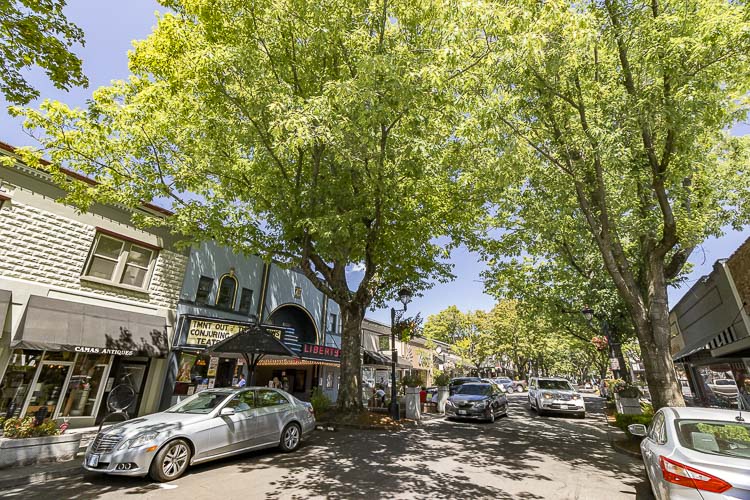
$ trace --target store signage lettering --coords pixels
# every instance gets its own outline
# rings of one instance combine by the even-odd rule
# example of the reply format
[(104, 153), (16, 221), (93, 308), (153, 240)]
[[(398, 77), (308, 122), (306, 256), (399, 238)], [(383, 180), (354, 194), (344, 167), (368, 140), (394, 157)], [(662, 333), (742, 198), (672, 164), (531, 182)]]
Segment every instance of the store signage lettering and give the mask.
[(187, 337), (186, 344), (193, 345), (209, 346), (217, 343), (229, 337), (238, 333), (246, 327), (241, 325), (213, 321), (195, 320), (191, 320)]
[(112, 355), (127, 356), (131, 356), (135, 355), (135, 351), (131, 350), (121, 349), (105, 348), (82, 346), (73, 346), (73, 351), (80, 353), (99, 354)]
[(341, 350), (336, 348), (321, 345), (304, 343), (306, 344), (302, 344), (302, 351), (303, 357), (311, 359), (326, 359), (336, 361), (340, 360)]

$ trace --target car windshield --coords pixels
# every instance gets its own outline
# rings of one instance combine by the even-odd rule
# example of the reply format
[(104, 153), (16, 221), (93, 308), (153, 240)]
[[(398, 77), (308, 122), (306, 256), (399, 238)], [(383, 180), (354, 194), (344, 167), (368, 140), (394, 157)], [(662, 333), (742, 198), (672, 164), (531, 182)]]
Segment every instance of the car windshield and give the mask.
[(455, 379), (450, 382), (450, 384), (455, 386), (473, 382), (479, 382), (479, 378), (465, 378), (461, 379)]
[(539, 380), (538, 384), (540, 389), (547, 390), (558, 390), (569, 391), (573, 389), (568, 382), (563, 380)]
[(471, 395), (489, 395), (491, 391), (491, 387), (486, 384), (465, 384), (467, 385), (462, 385), (456, 390), (456, 394)]
[(511, 382), (511, 380), (507, 378), (498, 378), (495, 380), (499, 383), (507, 383)]
[(681, 444), (685, 447), (700, 452), (720, 456), (746, 458), (750, 460), (750, 424), (738, 422), (682, 419), (674, 421)]
[(226, 399), (230, 394), (226, 392), (212, 391), (202, 391), (190, 397), (165, 411), (172, 413), (180, 413), (205, 414), (209, 413)]

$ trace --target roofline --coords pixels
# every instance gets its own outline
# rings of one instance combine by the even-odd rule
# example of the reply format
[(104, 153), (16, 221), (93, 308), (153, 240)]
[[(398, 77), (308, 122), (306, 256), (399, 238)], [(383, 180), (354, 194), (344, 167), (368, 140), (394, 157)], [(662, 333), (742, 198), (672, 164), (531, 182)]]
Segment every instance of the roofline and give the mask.
[[(62, 167), (57, 167), (60, 171), (70, 178), (83, 182), (92, 186), (98, 186), (100, 183), (86, 176), (69, 169)], [(142, 202), (141, 207), (161, 214), (167, 216), (171, 216), (175, 214), (172, 211), (148, 202)], [(0, 149), (15, 155), (17, 155), (15, 147), (0, 140)], [(40, 164), (47, 166), (52, 166), (53, 164), (47, 160), (40, 158)], [(24, 163), (25, 166), (29, 168), (34, 168), (27, 165)]]

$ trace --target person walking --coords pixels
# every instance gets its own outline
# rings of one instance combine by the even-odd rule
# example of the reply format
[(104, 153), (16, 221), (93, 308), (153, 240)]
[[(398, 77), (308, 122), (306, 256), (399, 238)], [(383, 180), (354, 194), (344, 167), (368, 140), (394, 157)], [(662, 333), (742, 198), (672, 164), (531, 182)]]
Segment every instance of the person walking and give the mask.
[(246, 386), (246, 379), (244, 373), (241, 373), (240, 376), (239, 381), (237, 385), (241, 388)]

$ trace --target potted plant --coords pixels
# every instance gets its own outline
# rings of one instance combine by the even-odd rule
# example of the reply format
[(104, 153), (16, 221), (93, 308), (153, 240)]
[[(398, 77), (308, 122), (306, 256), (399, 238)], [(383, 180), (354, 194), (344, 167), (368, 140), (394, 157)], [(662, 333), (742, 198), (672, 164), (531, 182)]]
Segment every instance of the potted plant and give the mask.
[(24, 418), (6, 418), (3, 425), (3, 436), (0, 440), (0, 468), (28, 465), (50, 462), (60, 462), (74, 459), (79, 449), (81, 433), (62, 434), (56, 423), (51, 419), (37, 424), (33, 416)]
[(402, 384), (405, 388), (406, 396), (405, 400), (406, 412), (406, 418), (417, 420), (421, 419), (420, 408), (420, 386), (424, 383), (418, 374), (409, 373), (402, 378)]
[(445, 408), (446, 402), (449, 396), (449, 386), (450, 378), (449, 374), (445, 372), (441, 372), (435, 379), (436, 385), (438, 386), (437, 413), (445, 413)]
[(619, 379), (615, 379), (610, 385), (610, 390), (614, 395), (616, 411), (618, 413), (630, 415), (638, 415), (642, 414), (640, 399), (641, 393), (638, 387)]

